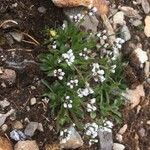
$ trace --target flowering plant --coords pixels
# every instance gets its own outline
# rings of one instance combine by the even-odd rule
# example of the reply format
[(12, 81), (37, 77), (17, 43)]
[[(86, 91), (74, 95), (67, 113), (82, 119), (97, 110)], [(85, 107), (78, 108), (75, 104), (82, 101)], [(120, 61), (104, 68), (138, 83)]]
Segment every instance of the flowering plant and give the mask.
[(118, 52), (124, 40), (117, 38), (113, 46), (109, 45), (107, 41), (106, 31), (105, 30), (96, 34), (89, 33), (81, 30), (80, 28), (75, 26), (72, 24), (63, 24), (63, 27), (55, 30), (47, 29), (46, 33), (47, 37), (46, 43), (49, 49), (48, 53), (40, 55), (41, 68), (53, 82), (43, 81), (49, 90), (44, 94), (50, 98), (50, 104), (51, 114), (57, 122), (58, 127), (62, 126), (65, 124), (70, 124), (75, 123), (79, 127), (83, 127), (81, 122), (85, 122), (86, 118), (89, 120), (99, 121), (97, 120), (108, 117), (118, 120), (121, 116), (119, 112), (119, 108), (122, 104), (122, 92), (124, 84), (122, 82), (122, 63)]

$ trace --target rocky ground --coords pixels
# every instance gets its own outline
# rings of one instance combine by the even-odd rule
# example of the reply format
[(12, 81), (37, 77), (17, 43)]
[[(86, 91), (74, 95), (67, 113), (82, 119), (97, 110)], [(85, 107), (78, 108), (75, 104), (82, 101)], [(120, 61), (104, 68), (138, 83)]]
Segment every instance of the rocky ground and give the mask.
[[(81, 8), (71, 9), (64, 9), (56, 7), (50, 0), (1, 0), (0, 7), (0, 150), (10, 150), (15, 146), (14, 150), (21, 150), (21, 147), (24, 146), (23, 150), (30, 150), (31, 148), (35, 150), (54, 150), (59, 149), (59, 135), (55, 129), (55, 123), (50, 116), (48, 103), (49, 99), (42, 97), (44, 87), (39, 80), (46, 78), (40, 70), (37, 56), (42, 52), (48, 50), (43, 45), (44, 38), (43, 31), (46, 26), (53, 28), (62, 25), (63, 20), (67, 19), (68, 15), (81, 11)], [(129, 62), (125, 70), (124, 76), (130, 89), (131, 90), (127, 90), (126, 96), (131, 105), (125, 105), (121, 110), (123, 117), (121, 125), (116, 124), (113, 129), (113, 135), (114, 150), (150, 150), (150, 82), (149, 73), (150, 63), (147, 58), (150, 57), (150, 1), (144, 0), (127, 1), (119, 0), (111, 0), (109, 3), (109, 20), (113, 27), (115, 33), (120, 33), (126, 42), (123, 46), (122, 51), (125, 59)], [(104, 27), (103, 21), (95, 16), (91, 18), (87, 18), (83, 25), (87, 30), (89, 29), (94, 32)], [(84, 144), (81, 149), (90, 150), (99, 149), (97, 145), (89, 148), (87, 144)], [(111, 139), (105, 142), (110, 142), (113, 140)], [(99, 136), (100, 140), (103, 137)], [(78, 133), (76, 133), (78, 138)]]

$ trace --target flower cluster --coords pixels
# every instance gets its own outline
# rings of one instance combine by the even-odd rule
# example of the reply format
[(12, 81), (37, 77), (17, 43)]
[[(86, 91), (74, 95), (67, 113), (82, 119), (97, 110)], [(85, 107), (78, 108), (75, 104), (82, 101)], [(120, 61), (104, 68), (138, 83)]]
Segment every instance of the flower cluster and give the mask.
[(56, 41), (54, 41), (52, 45), (52, 48), (55, 49), (57, 48)]
[(93, 63), (92, 73), (95, 81), (96, 82), (101, 81), (99, 82), (104, 82), (105, 81), (104, 72), (105, 74), (104, 70), (102, 70), (100, 69), (100, 65), (97, 63)]
[(71, 87), (69, 88), (72, 89), (76, 86), (78, 86), (78, 81), (79, 83), (78, 79), (74, 79), (76, 80), (69, 80), (71, 81), (67, 82), (67, 86)]
[(66, 62), (69, 66), (74, 62), (75, 58), (74, 54), (73, 53), (72, 49), (71, 49), (67, 51), (67, 53), (62, 54), (62, 57)]
[(73, 16), (73, 15), (69, 16), (71, 17), (69, 18), (75, 22), (79, 23), (84, 17), (85, 15), (79, 13), (79, 14)]
[(81, 98), (85, 96), (85, 97), (89, 95), (94, 93), (93, 89), (89, 87), (85, 87), (87, 88), (79, 88), (77, 92), (78, 96)]
[(53, 73), (54, 75), (54, 77), (58, 77), (59, 80), (62, 80), (65, 74), (66, 73), (61, 70), (63, 69), (56, 69), (58, 70), (55, 69)]
[(90, 59), (89, 58), (90, 53), (91, 55), (91, 50), (89, 50), (86, 48), (85, 49), (84, 47), (83, 52), (78, 53), (80, 54), (78, 55), (84, 58), (86, 60)]
[(60, 136), (62, 145), (64, 143), (65, 143), (70, 139), (71, 135), (71, 131), (67, 129), (62, 130), (64, 131), (60, 131)]
[(112, 122), (108, 120), (106, 122), (104, 119), (103, 124), (104, 125), (99, 127), (100, 131), (105, 132), (105, 131), (108, 132), (112, 132), (113, 123)]
[(73, 102), (70, 98), (70, 96), (66, 96), (65, 99), (64, 105), (63, 103), (64, 108), (68, 108), (68, 109), (72, 108), (72, 104)]
[(116, 65), (112, 65), (111, 68), (111, 72), (114, 73), (115, 73), (115, 70), (117, 66)]
[(96, 138), (98, 134), (98, 130), (99, 126), (95, 123), (87, 123), (84, 128), (85, 130), (85, 134), (90, 137), (89, 144), (90, 145), (94, 143), (97, 143), (98, 141)]
[(87, 105), (87, 112), (92, 112), (97, 110), (96, 105), (95, 107), (96, 99), (97, 98), (92, 98), (88, 104)]

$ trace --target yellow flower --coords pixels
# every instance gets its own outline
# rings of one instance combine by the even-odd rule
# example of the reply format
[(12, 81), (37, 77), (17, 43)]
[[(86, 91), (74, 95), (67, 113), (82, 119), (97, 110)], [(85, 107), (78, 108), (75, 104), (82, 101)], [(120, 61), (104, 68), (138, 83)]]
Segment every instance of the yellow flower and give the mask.
[(50, 30), (50, 32), (51, 36), (55, 37), (57, 33), (55, 30)]

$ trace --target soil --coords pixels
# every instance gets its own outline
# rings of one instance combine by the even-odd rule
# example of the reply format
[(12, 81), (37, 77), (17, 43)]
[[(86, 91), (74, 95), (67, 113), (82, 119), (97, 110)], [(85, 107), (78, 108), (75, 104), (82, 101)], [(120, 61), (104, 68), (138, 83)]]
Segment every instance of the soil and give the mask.
[[(55, 129), (55, 122), (51, 119), (49, 110), (47, 105), (44, 101), (42, 95), (45, 87), (40, 84), (40, 80), (45, 78), (44, 74), (39, 69), (38, 55), (43, 52), (47, 50), (42, 44), (44, 40), (43, 32), (46, 26), (53, 28), (60, 26), (65, 18), (62, 9), (54, 6), (51, 0), (1, 0), (0, 5), (0, 24), (6, 20), (15, 20), (18, 24), (17, 26), (13, 24), (9, 28), (5, 29), (0, 28), (0, 67), (9, 68), (15, 70), (17, 74), (16, 82), (12, 84), (6, 83), (6, 88), (0, 86), (0, 100), (7, 99), (11, 103), (9, 107), (13, 107), (16, 111), (16, 114), (5, 122), (8, 126), (8, 129), (6, 133), (0, 131), (0, 135), (9, 137), (10, 131), (12, 131), (12, 125), (15, 120), (23, 121), (27, 118), (31, 121), (35, 121), (43, 124), (44, 132), (36, 131), (32, 139), (36, 140), (41, 150), (45, 150), (44, 145), (48, 143), (52, 144), (58, 142), (58, 135)], [(149, 86), (147, 82), (145, 85), (146, 94), (147, 99), (142, 101), (141, 104), (142, 107), (139, 113), (136, 112), (137, 108), (128, 111), (127, 107), (122, 109), (123, 115), (123, 121), (122, 125), (128, 124), (128, 128), (125, 134), (124, 139), (124, 143), (126, 147), (126, 150), (137, 150), (137, 146), (142, 150), (150, 150), (150, 127), (147, 123), (147, 120), (150, 120), (150, 106), (148, 96), (149, 98)], [(134, 88), (133, 84), (134, 85), (140, 84), (144, 79), (142, 70), (140, 71), (138, 67), (133, 62), (129, 57), (129, 53), (125, 53), (125, 55), (130, 61), (130, 65), (126, 70), (126, 77), (129, 82), (128, 85)], [(9, 33), (13, 31), (17, 31), (25, 33), (30, 35), (40, 43), (39, 45), (30, 44), (26, 42), (17, 42), (13, 40)], [(140, 35), (141, 39), (140, 39), (145, 48), (150, 47), (149, 43), (144, 37)], [(37, 99), (37, 103), (33, 106), (30, 105), (30, 99), (34, 97)], [(139, 135), (139, 131), (141, 128), (145, 129), (145, 134), (144, 138)], [(38, 8), (42, 6), (47, 9), (45, 13), (39, 13)], [(116, 4), (125, 3), (122, 5), (133, 5), (130, 1), (126, 2), (120, 1), (121, 2), (116, 1)], [(131, 79), (129, 72), (136, 74), (136, 80)], [(132, 33), (137, 35), (141, 34), (135, 29), (131, 29)], [(120, 126), (116, 126), (113, 133), (117, 133), (117, 132)], [(0, 109), (0, 112), (5, 112), (11, 108), (8, 108), (5, 110)], [(86, 146), (82, 149), (89, 150)], [(17, 3), (17, 7), (13, 7), (15, 3)], [(137, 42), (135, 37), (133, 41)], [(90, 150), (95, 149), (97, 148), (90, 148)], [(124, 49), (126, 49), (126, 45), (124, 45)], [(26, 122), (24, 126), (28, 123)], [(136, 69), (132, 70), (136, 67)], [(1, 80), (0, 84), (2, 84)], [(30, 106), (29, 110), (28, 106)]]

